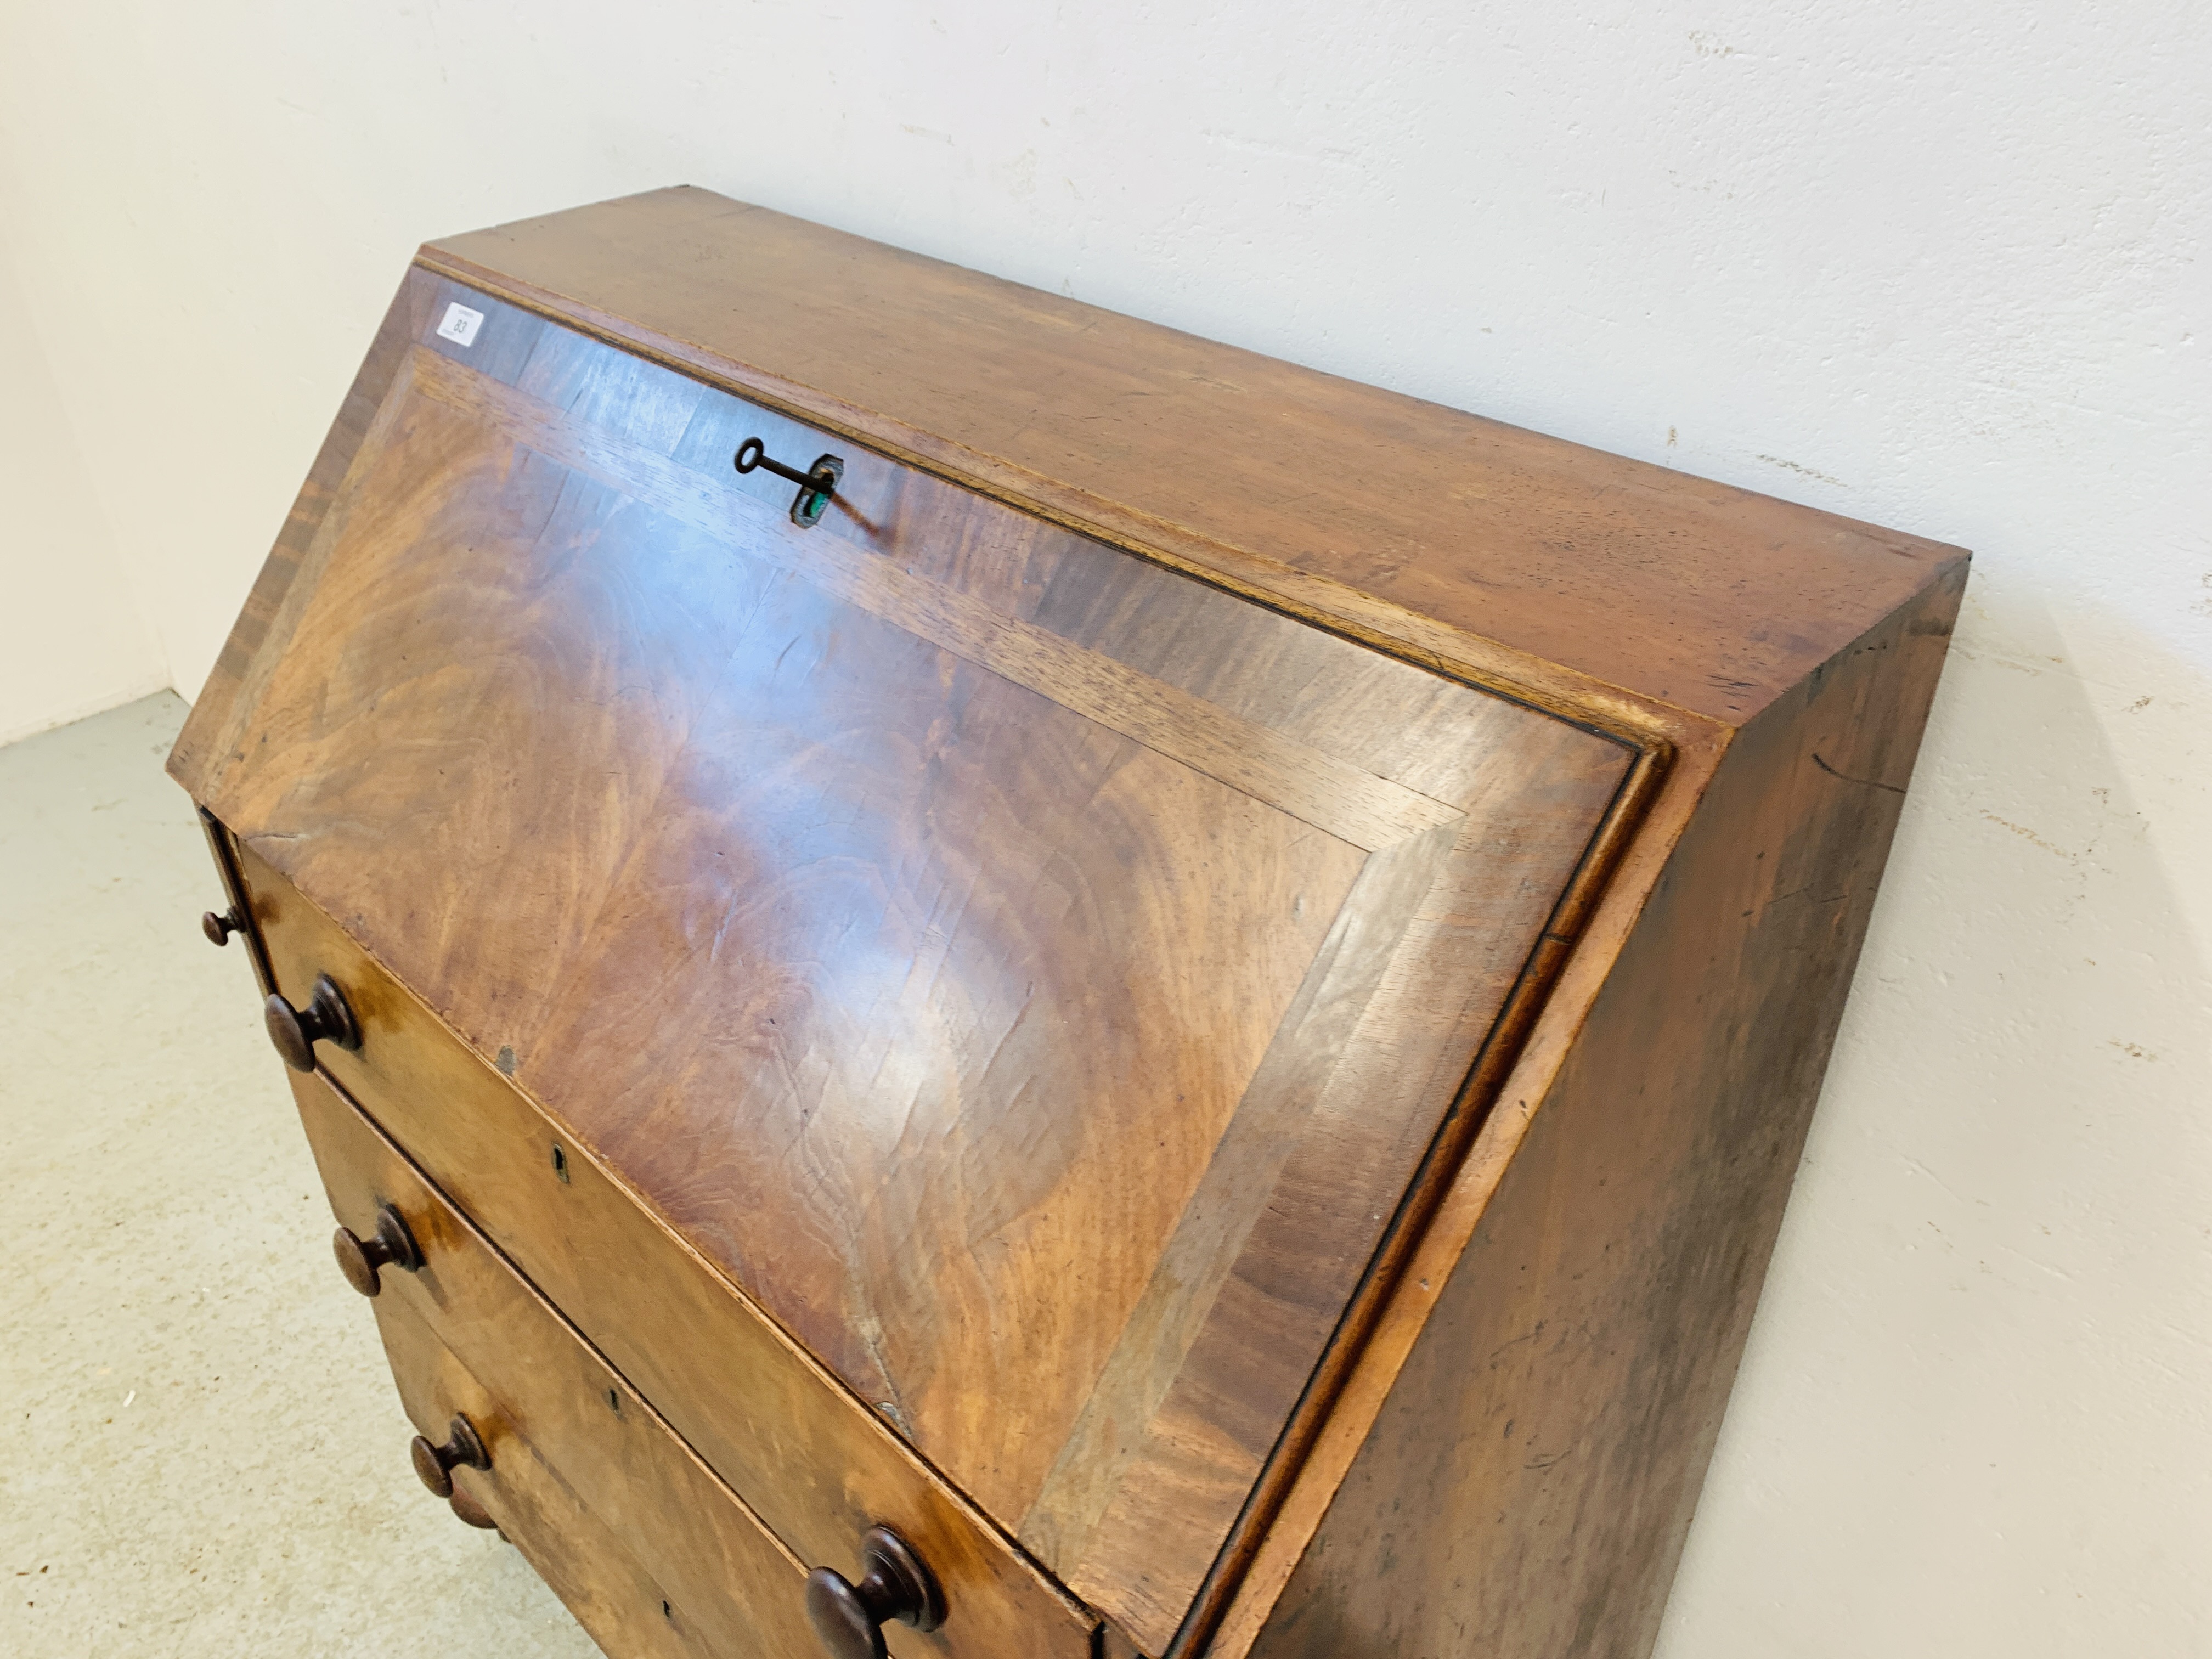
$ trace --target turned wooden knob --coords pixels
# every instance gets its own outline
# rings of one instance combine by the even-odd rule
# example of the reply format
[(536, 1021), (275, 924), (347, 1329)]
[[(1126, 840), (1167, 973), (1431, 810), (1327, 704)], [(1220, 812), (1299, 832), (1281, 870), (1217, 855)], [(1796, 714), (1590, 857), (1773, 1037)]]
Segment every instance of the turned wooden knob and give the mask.
[(400, 1215), (390, 1203), (379, 1203), (375, 1233), (365, 1241), (342, 1224), (333, 1237), (333, 1253), (348, 1283), (364, 1297), (374, 1297), (380, 1291), (380, 1268), (388, 1264), (409, 1272), (417, 1271), (423, 1264), (423, 1256)]
[(455, 1484), (451, 1492), (449, 1505), (453, 1514), (465, 1524), (477, 1528), (498, 1530), (498, 1521), (484, 1508), (481, 1503), (464, 1488)]
[(219, 947), (227, 945), (230, 935), (242, 928), (245, 923), (234, 906), (218, 915), (212, 911), (204, 912), (202, 919), (203, 932), (210, 941)]
[(813, 1629), (833, 1659), (889, 1659), (881, 1627), (895, 1619), (924, 1632), (936, 1630), (944, 1621), (946, 1607), (934, 1577), (903, 1539), (889, 1527), (871, 1528), (860, 1544), (864, 1577), (857, 1585), (828, 1567), (816, 1568), (806, 1580), (806, 1608)]
[(489, 1470), (491, 1462), (477, 1433), (465, 1417), (456, 1413), (450, 1424), (447, 1441), (442, 1445), (434, 1445), (422, 1435), (416, 1436), (410, 1443), (410, 1457), (416, 1472), (425, 1486), (438, 1498), (451, 1499), (454, 1492), (450, 1472), (456, 1465)]
[(349, 1050), (361, 1048), (360, 1030), (343, 992), (328, 975), (319, 975), (311, 1001), (305, 1009), (295, 1008), (282, 994), (273, 994), (265, 1001), (265, 1023), (270, 1040), (288, 1065), (298, 1071), (311, 1072), (316, 1067), (313, 1044), (326, 1039)]

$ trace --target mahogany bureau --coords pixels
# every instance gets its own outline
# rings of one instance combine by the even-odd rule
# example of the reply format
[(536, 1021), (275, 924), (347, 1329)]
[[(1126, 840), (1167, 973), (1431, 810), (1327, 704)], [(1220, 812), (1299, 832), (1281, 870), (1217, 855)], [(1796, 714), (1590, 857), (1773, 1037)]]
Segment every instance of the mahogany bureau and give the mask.
[(169, 763), (202, 808), (226, 896), (210, 936), (242, 935), (339, 1224), (338, 1264), (374, 1310), (429, 1488), (519, 1547), (611, 1655), (1028, 1659), (1527, 1659), (1647, 1653), (1699, 1488), (1874, 897), (1966, 569), (1961, 551), (1583, 448), (1095, 309), (691, 189), (673, 189), (431, 243), (415, 261)]

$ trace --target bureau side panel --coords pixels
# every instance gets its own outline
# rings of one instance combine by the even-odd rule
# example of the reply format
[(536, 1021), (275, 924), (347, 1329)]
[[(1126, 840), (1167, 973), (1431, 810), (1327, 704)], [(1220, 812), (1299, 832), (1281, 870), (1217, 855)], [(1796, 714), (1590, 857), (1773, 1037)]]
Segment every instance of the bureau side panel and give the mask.
[(1652, 1644), (1746, 1337), (1869, 915), (1963, 582), (1963, 570), (1928, 590), (1796, 688), (1737, 738), (1336, 1497), (1251, 1650), (1260, 1659), (1422, 1659), (1483, 1653), (1497, 1659), (1642, 1659)]

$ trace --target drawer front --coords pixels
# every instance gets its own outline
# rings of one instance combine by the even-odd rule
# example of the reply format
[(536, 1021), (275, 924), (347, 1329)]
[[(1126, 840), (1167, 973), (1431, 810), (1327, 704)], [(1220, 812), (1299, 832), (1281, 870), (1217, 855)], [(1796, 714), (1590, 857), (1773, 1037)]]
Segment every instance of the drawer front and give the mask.
[[(249, 853), (240, 859), (246, 887), (282, 994), (303, 1006), (325, 973), (342, 988), (362, 1034), (357, 1051), (318, 1043), (320, 1064), (672, 1426), (805, 1563), (857, 1575), (859, 1540), (872, 1525), (886, 1524), (907, 1538), (941, 1581), (949, 1612), (943, 1627), (927, 1637), (902, 1630), (908, 1650), (980, 1659), (1089, 1659), (1094, 1620), (1023, 1559), (896, 1437), (713, 1271), (655, 1222), (556, 1126), (447, 1033), (427, 1011), (320, 913)], [(453, 1264), (413, 1277), (386, 1271), (398, 1297), (379, 1297), (433, 1324), (440, 1340), (467, 1363), (481, 1341), (497, 1352), (508, 1338), (491, 1310), (501, 1283), (516, 1283), (486, 1250), (456, 1249)], [(390, 1152), (338, 1175), (310, 1103), (338, 1097), (320, 1084), (300, 1093), (342, 1221), (367, 1237), (379, 1197), (398, 1202), (392, 1183), (410, 1184), (446, 1236), (464, 1241), (471, 1230)], [(661, 1506), (651, 1495), (635, 1517), (616, 1490), (586, 1500), (625, 1536), (643, 1536)], [(570, 1389), (593, 1431), (604, 1437), (623, 1425), (597, 1422), (604, 1387)]]
[[(456, 1413), (483, 1429), (493, 1468), (455, 1471), (454, 1487), (481, 1504), (602, 1650), (622, 1659), (716, 1659), (754, 1650), (718, 1642), (696, 1626), (691, 1613), (611, 1527), (584, 1506), (564, 1475), (513, 1429), (501, 1394), (478, 1379), (414, 1313), (398, 1303), (380, 1311), (380, 1331), (408, 1418), (422, 1433), (440, 1439)], [(394, 1458), (405, 1456), (404, 1448), (394, 1443)]]
[[(465, 1416), (482, 1440), (490, 1468), (453, 1469), (454, 1483), (481, 1502), (604, 1645), (622, 1655), (803, 1656), (820, 1650), (805, 1615), (805, 1568), (676, 1436), (658, 1413), (524, 1282), (379, 1129), (324, 1079), (295, 1073), (293, 1091), (337, 1217), (359, 1237), (374, 1237), (382, 1204), (398, 1212), (422, 1256), (416, 1271), (384, 1267), (373, 1306), (410, 1417), (425, 1437), (442, 1442), (455, 1413)], [(927, 1645), (896, 1625), (886, 1632), (893, 1649), (920, 1655)], [(840, 1568), (856, 1578), (857, 1560)]]

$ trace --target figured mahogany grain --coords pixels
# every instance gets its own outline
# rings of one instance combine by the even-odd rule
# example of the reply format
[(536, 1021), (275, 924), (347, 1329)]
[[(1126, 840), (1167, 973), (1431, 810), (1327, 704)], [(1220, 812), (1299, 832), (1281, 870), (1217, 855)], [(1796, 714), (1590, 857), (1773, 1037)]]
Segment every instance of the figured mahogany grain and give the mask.
[(172, 775), (186, 781), (221, 759), (208, 745), (217, 739), (213, 714), (231, 708), (268, 635), (293, 593), (300, 568), (411, 343), (428, 324), (425, 313), (434, 297), (436, 284), (410, 274), (389, 308), (275, 542), (203, 687), (168, 760)]
[(1160, 1644), (1172, 1633), (1279, 1437), (1404, 1189), (1630, 766), (1624, 744), (1373, 653), (855, 448), (823, 529), (793, 527), (783, 485), (729, 467), (747, 434), (795, 453), (829, 439), (787, 430), (757, 408), (478, 296), (488, 319), (469, 349), (428, 332), (404, 362), (215, 741), (205, 797), (227, 823), (519, 1083), (1078, 1593)]
[[(424, 1181), (403, 1154), (325, 1080), (297, 1077), (293, 1091), (334, 1209), (343, 1222), (390, 1201), (425, 1241), (424, 1267), (378, 1301), (384, 1330), (416, 1322), (483, 1388), (485, 1406), (456, 1407), (485, 1438), (493, 1480), (473, 1489), (481, 1498), (500, 1488), (514, 1462), (549, 1467), (598, 1522), (614, 1531), (683, 1615), (674, 1622), (701, 1632), (709, 1650), (732, 1655), (758, 1650), (805, 1654), (805, 1570), (634, 1389), (583, 1341)], [(992, 1652), (952, 1631), (947, 1644), (907, 1650), (955, 1655)]]
[[(239, 857), (252, 917), (282, 985), (307, 982), (325, 971), (344, 984), (362, 1018), (364, 1040), (358, 1052), (324, 1050), (324, 1080), (300, 1079), (295, 1090), (334, 1206), (344, 1225), (374, 1227), (379, 1199), (397, 1202), (428, 1267), (410, 1278), (437, 1310), (440, 1333), (464, 1352), (512, 1341), (499, 1310), (517, 1307), (504, 1269), (471, 1243), (479, 1231), (546, 1297), (786, 1546), (807, 1564), (848, 1569), (867, 1528), (889, 1522), (919, 1547), (962, 1611), (958, 1626), (929, 1639), (932, 1651), (973, 1659), (1086, 1659), (1096, 1620), (1027, 1562), (870, 1412), (697, 1256), (673, 1240), (568, 1133), (454, 1038), (338, 929), (250, 852)], [(663, 1504), (667, 1496), (646, 1471), (608, 1506)], [(332, 1085), (366, 1111), (365, 1123)]]

